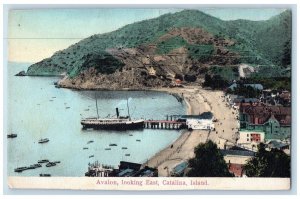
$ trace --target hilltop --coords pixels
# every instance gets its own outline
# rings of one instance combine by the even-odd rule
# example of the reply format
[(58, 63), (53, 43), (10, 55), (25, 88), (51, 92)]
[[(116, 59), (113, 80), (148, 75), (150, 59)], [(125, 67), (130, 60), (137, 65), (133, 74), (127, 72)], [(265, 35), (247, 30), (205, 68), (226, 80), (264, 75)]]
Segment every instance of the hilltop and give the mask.
[(113, 32), (102, 34), (97, 34), (82, 40), (66, 49), (57, 52), (51, 57), (29, 66), (26, 75), (58, 75), (64, 73), (68, 74), (59, 82), (60, 86), (84, 89), (114, 89), (125, 88), (138, 89), (148, 87), (160, 87), (170, 85), (174, 78), (181, 79), (190, 82), (202, 80), (205, 74), (212, 72), (211, 67), (220, 67), (230, 74), (231, 79), (235, 79), (236, 66), (241, 63), (286, 68), (291, 66), (291, 11), (286, 11), (266, 21), (252, 21), (244, 20), (224, 21), (196, 10), (186, 10), (172, 14), (166, 14), (156, 18), (127, 25)]

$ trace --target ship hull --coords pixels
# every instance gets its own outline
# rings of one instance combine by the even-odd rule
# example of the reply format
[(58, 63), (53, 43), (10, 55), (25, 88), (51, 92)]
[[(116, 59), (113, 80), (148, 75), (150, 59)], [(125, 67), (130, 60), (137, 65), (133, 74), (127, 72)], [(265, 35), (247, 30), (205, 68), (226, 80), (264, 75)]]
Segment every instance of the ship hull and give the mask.
[(140, 129), (144, 128), (144, 121), (140, 121), (142, 122), (135, 122), (129, 123), (131, 122), (123, 123), (105, 124), (93, 124), (82, 122), (81, 123), (83, 127), (83, 129), (89, 129), (87, 128), (98, 129), (115, 130), (131, 130)]

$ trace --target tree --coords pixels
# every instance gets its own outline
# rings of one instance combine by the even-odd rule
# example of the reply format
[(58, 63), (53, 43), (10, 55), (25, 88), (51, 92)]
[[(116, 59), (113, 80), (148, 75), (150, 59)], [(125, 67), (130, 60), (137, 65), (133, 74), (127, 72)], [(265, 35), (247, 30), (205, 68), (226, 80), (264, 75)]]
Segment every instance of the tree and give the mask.
[(273, 149), (270, 151), (266, 151), (264, 145), (260, 144), (258, 148), (258, 151), (254, 157), (248, 161), (246, 165), (244, 167), (245, 174), (249, 177), (290, 177), (290, 156), (289, 156), (282, 151), (277, 149)]
[(192, 177), (234, 177), (232, 176), (234, 175), (229, 172), (228, 167), (225, 161), (223, 156), (220, 151), (217, 147), (217, 145), (211, 141), (209, 141), (203, 144), (200, 144), (194, 149), (195, 157), (189, 160), (189, 166), (191, 169), (187, 172), (187, 176)]

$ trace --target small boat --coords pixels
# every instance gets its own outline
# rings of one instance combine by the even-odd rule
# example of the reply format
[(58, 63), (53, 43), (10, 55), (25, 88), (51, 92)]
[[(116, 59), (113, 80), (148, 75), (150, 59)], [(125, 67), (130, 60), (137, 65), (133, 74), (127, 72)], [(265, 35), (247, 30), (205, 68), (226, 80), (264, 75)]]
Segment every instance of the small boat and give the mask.
[(33, 169), (38, 168), (43, 166), (40, 164), (34, 164), (32, 165), (31, 165), (27, 168), (29, 169)]
[(51, 174), (39, 174), (40, 177), (51, 177)]
[(56, 166), (56, 163), (52, 162), (48, 162), (46, 165), (46, 167), (49, 167)]
[(17, 134), (9, 134), (8, 133), (7, 138), (16, 138), (17, 136)]
[(111, 148), (105, 148), (105, 150), (111, 150)]
[(117, 144), (109, 144), (109, 146), (117, 146)]
[(57, 97), (53, 97), (51, 98), (55, 98)]
[(52, 101), (54, 100), (50, 100), (48, 101)]
[(66, 107), (66, 109), (69, 109), (71, 107)]
[(44, 160), (39, 160), (38, 162), (39, 164), (42, 163), (46, 163), (50, 161), (46, 159), (42, 159)]
[(142, 140), (138, 139), (135, 141), (139, 142)]
[(45, 139), (41, 139), (37, 142), (40, 143), (45, 143), (49, 142), (49, 139), (47, 138), (43, 138)]
[(87, 147), (83, 147), (83, 150), (87, 150), (89, 148)]
[(122, 149), (127, 149), (127, 147), (122, 147)]
[(88, 144), (93, 143), (95, 141), (91, 140), (86, 143)]
[(28, 170), (30, 168), (26, 167), (20, 167), (13, 170), (16, 172), (21, 172), (25, 170)]
[(90, 155), (89, 158), (95, 157), (94, 156), (94, 155)]
[(89, 109), (85, 109), (84, 111), (89, 111)]
[(129, 136), (134, 136), (131, 134), (129, 134)]
[(57, 164), (62, 162), (58, 161), (54, 161), (53, 163)]
[(130, 154), (125, 154), (125, 156), (130, 156)]

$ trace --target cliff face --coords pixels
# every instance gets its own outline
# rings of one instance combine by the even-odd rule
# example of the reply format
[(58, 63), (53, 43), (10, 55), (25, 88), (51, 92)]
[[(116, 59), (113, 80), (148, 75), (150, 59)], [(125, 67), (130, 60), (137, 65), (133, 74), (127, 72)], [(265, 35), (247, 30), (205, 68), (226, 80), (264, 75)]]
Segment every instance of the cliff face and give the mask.
[[(241, 63), (264, 64), (277, 64), (288, 63), (286, 57), (276, 59), (276, 54), (288, 53), (290, 49), (284, 48), (290, 40), (290, 13), (287, 12), (263, 22), (238, 21), (223, 21), (205, 14), (199, 11), (187, 10), (177, 13), (164, 15), (155, 19), (147, 20), (132, 24), (110, 33), (92, 36), (77, 43), (64, 50), (57, 52), (51, 57), (29, 67), (26, 75), (58, 75), (66, 72), (66, 77), (59, 82), (59, 86), (83, 89), (118, 89), (123, 88), (138, 89), (148, 87), (156, 87), (169, 86), (175, 78), (191, 81), (191, 78), (184, 78), (193, 76), (192, 80), (200, 81), (211, 66), (218, 66), (227, 67)], [(260, 37), (264, 35), (266, 31), (275, 31), (280, 39), (277, 43), (268, 39), (266, 45), (259, 43)], [(269, 52), (265, 50), (265, 45), (274, 48)]]

